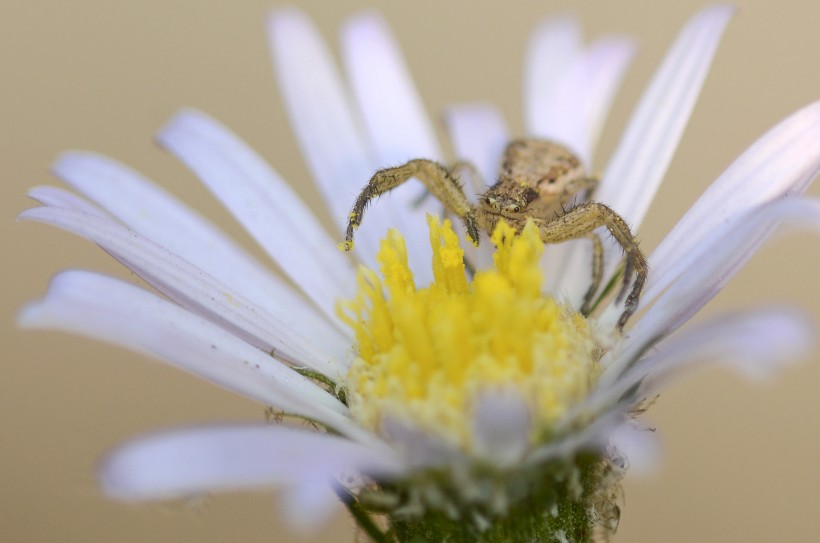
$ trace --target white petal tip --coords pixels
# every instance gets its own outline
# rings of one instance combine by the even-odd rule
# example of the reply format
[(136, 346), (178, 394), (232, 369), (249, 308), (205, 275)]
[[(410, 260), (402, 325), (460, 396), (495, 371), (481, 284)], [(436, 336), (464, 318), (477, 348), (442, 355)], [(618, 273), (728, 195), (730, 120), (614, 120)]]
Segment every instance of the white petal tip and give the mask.
[(499, 467), (507, 467), (519, 463), (527, 451), (531, 432), (532, 418), (529, 408), (517, 392), (511, 390), (487, 391), (478, 399), (473, 418), (473, 437), (474, 453), (479, 457)]
[(410, 421), (393, 416), (384, 416), (381, 421), (381, 435), (397, 450), (407, 459), (408, 466), (415, 467), (445, 465), (454, 459), (459, 457), (460, 453), (451, 445), (425, 431)]
[(715, 17), (729, 17), (735, 14), (739, 10), (739, 6), (732, 4), (718, 4), (716, 5), (707, 7), (702, 10), (701, 14), (708, 16)]
[(552, 33), (562, 31), (580, 32), (580, 21), (577, 15), (571, 12), (563, 12), (551, 15), (541, 20), (535, 28), (534, 33)]
[[(163, 485), (152, 476), (150, 462), (145, 460), (158, 460), (154, 456), (145, 454), (145, 443), (137, 442), (132, 444), (128, 444), (113, 451), (102, 460), (97, 470), (97, 477), (100, 488), (107, 497), (120, 501), (135, 502), (154, 500), (170, 499), (182, 497), (184, 493), (179, 490), (172, 492), (167, 489), (163, 489)], [(189, 494), (194, 494), (193, 490), (189, 490)]]
[(718, 32), (722, 32), (722, 28), (726, 25), (736, 12), (738, 8), (736, 6), (728, 4), (718, 4), (703, 9), (690, 19), (687, 29), (699, 28), (702, 26), (715, 26)]
[(383, 16), (375, 10), (368, 9), (351, 15), (345, 22), (342, 27), (344, 32), (353, 31), (367, 33), (376, 31), (381, 33), (387, 28), (387, 24)]
[(773, 313), (764, 321), (765, 329), (756, 334), (749, 334), (744, 349), (735, 356), (725, 359), (725, 365), (751, 381), (758, 382), (768, 381), (779, 371), (790, 365), (805, 360), (807, 356), (817, 345), (816, 326), (811, 317), (807, 314), (793, 308), (788, 308)]
[(70, 150), (61, 152), (50, 167), (50, 171), (53, 175), (81, 192), (86, 180), (99, 178), (110, 168), (112, 164), (116, 164), (114, 160), (104, 155), (92, 151), (74, 150)]
[(202, 111), (192, 107), (182, 107), (176, 111), (172, 117), (166, 122), (164, 126), (172, 125), (176, 123), (183, 122), (187, 120), (191, 120), (193, 121), (201, 119), (210, 119), (210, 116)]
[(334, 516), (342, 511), (340, 500), (327, 482), (319, 480), (315, 481), (307, 480), (301, 484), (285, 490), (282, 495), (280, 505), (283, 517), (292, 531), (300, 535), (307, 536), (315, 533), (324, 527)]
[(635, 56), (640, 47), (638, 41), (631, 36), (621, 35), (609, 35), (596, 41), (592, 47), (598, 47), (609, 52), (609, 57), (617, 59), (625, 65)]
[(167, 139), (167, 135), (175, 132), (179, 130), (183, 130), (190, 126), (195, 126), (199, 123), (206, 122), (212, 119), (208, 115), (203, 112), (193, 108), (183, 108), (179, 110), (169, 119), (165, 123), (155, 134), (155, 139), (159, 144), (163, 145)]
[(617, 427), (610, 435), (610, 443), (627, 459), (629, 471), (641, 475), (650, 475), (656, 472), (660, 466), (661, 450), (660, 443), (654, 430), (646, 427), (640, 427), (631, 422), (627, 422)]
[(75, 150), (68, 150), (61, 152), (51, 166), (50, 170), (55, 176), (62, 177), (61, 173), (66, 170), (71, 168), (76, 164), (81, 163), (91, 157), (100, 156), (95, 153), (87, 151)]
[(301, 30), (306, 26), (312, 26), (306, 14), (301, 10), (294, 6), (282, 6), (270, 11), (267, 18), (268, 28), (271, 33), (275, 35), (296, 30)]
[(17, 325), (23, 328), (38, 328), (41, 321), (43, 312), (42, 310), (44, 305), (42, 301), (34, 301), (23, 306), (19, 311), (17, 315)]

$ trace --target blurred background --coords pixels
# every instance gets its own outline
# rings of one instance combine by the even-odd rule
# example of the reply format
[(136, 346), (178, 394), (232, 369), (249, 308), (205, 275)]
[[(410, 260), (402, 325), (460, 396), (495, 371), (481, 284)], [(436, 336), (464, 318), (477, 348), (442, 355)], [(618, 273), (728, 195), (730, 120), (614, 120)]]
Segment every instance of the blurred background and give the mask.
[[(202, 0), (142, 0), (138, 2), (4, 0), (0, 28), (0, 114), (2, 286), (2, 369), (0, 409), (4, 439), (0, 469), (0, 541), (199, 541), (352, 542), (352, 526), (343, 515), (308, 536), (287, 532), (272, 493), (214, 496), (190, 503), (129, 506), (107, 501), (96, 489), (94, 465), (107, 449), (139, 433), (190, 423), (263, 419), (263, 407), (126, 351), (58, 333), (20, 331), (14, 317), (21, 304), (44, 293), (51, 274), (68, 267), (92, 268), (122, 277), (130, 276), (92, 244), (42, 225), (15, 222), (14, 215), (33, 204), (24, 197), (29, 186), (55, 183), (47, 168), (62, 149), (98, 150), (137, 168), (208, 215), (250, 247), (248, 238), (182, 166), (153, 145), (152, 135), (181, 105), (201, 108), (227, 124), (267, 158), (314, 205), (319, 204), (286, 122), (269, 63), (263, 22), (271, 0), (247, 0), (237, 3)], [(816, 506), (820, 489), (820, 349), (802, 363), (761, 386), (717, 368), (689, 376), (665, 391), (647, 416), (661, 434), (665, 453), (661, 469), (652, 477), (627, 476), (626, 505), (617, 541), (642, 542), (736, 541), (753, 542), (816, 540)], [(324, 1), (300, 1), (335, 49), (338, 25), (358, 9), (376, 8), (386, 16), (397, 35), (428, 111), (440, 126), (441, 109), (458, 101), (485, 100), (500, 105), (514, 133), (521, 131), (521, 72), (524, 47), (534, 22), (568, 8), (581, 16), (588, 39), (615, 32), (635, 35), (641, 47), (614, 106), (596, 162), (602, 168), (651, 73), (687, 18), (704, 5), (700, 1), (558, 2), (517, 1), (514, 6), (465, 0), (400, 2)], [(739, 9), (726, 34), (700, 100), (656, 202), (639, 234), (648, 252), (716, 176), (755, 139), (784, 116), (820, 97), (820, 2), (736, 0)], [(820, 238), (797, 234), (765, 247), (700, 316), (782, 302), (798, 305), (820, 318), (820, 289), (817, 284)]]

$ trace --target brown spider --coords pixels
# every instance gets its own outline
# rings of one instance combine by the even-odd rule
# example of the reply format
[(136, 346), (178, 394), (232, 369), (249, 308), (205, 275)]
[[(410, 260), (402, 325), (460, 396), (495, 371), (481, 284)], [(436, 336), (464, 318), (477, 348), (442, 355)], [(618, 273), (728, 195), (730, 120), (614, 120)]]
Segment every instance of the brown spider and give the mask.
[[(618, 325), (621, 330), (635, 310), (648, 272), (646, 260), (627, 224), (615, 211), (603, 204), (585, 199), (598, 183), (596, 178), (587, 176), (578, 158), (564, 146), (553, 142), (534, 139), (518, 139), (509, 143), (505, 150), (498, 181), (480, 196), (476, 206), (470, 204), (455, 174), (464, 164), (449, 168), (428, 159), (414, 159), (403, 165), (377, 171), (357, 198), (349, 218), (344, 246), (346, 251), (352, 248), (354, 231), (361, 223), (365, 207), (372, 199), (389, 191), (413, 177), (422, 182), (431, 194), (441, 201), (447, 211), (460, 217), (471, 240), (478, 246), (480, 229), (490, 234), (501, 218), (520, 233), (528, 218), (536, 223), (543, 243), (557, 243), (581, 237), (590, 238), (593, 244), (592, 280), (581, 309), (584, 314), (589, 313), (603, 276), (603, 244), (594, 230), (604, 225), (624, 250), (625, 257), (622, 287), (615, 300), (619, 303), (629, 291)], [(583, 194), (584, 200), (571, 206), (571, 199)]]

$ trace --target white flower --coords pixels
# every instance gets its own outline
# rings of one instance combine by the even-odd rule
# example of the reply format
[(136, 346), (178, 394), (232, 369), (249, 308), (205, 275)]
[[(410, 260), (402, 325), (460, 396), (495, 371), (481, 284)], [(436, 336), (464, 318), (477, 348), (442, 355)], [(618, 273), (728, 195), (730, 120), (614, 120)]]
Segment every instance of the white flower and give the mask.
[[(189, 429), (139, 439), (110, 454), (99, 474), (107, 493), (127, 501), (176, 497), (204, 491), (270, 486), (283, 487), (291, 521), (313, 524), (337, 502), (328, 480), (349, 486), (362, 484), (352, 473), (387, 481), (405, 478), (429, 466), (451, 465), (453, 445), (415, 421), (386, 416), (373, 428), (355, 418), (339, 393), (355, 357), (352, 333), (336, 315), (336, 303), (355, 296), (357, 280), (355, 263), (337, 248), (353, 199), (376, 168), (418, 157), (445, 159), (385, 22), (372, 13), (353, 18), (342, 30), (342, 51), (347, 77), (343, 80), (313, 25), (299, 11), (283, 8), (270, 17), (270, 41), (278, 77), (296, 135), (339, 234), (328, 234), (316, 216), (257, 154), (216, 121), (193, 109), (180, 112), (161, 130), (157, 141), (194, 171), (251, 234), (297, 289), (272, 273), (201, 216), (134, 171), (103, 156), (68, 152), (55, 163), (54, 173), (86, 198), (54, 187), (37, 187), (29, 194), (44, 205), (21, 213), (21, 218), (48, 223), (92, 240), (168, 298), (93, 272), (73, 270), (56, 275), (45, 298), (26, 306), (19, 318), (24, 326), (67, 330), (142, 351), (281, 411), (307, 418), (333, 430), (336, 435), (271, 424)], [(553, 422), (554, 439), (532, 445), (533, 414), (515, 393), (490, 394), (480, 401), (469, 424), (476, 456), (495, 465), (534, 464), (613, 444), (638, 468), (652, 463), (651, 434), (635, 428), (629, 415), (673, 375), (697, 361), (728, 361), (745, 372), (765, 372), (807, 347), (810, 333), (803, 316), (785, 307), (725, 316), (666, 339), (711, 299), (779, 225), (820, 229), (820, 202), (801, 195), (820, 167), (820, 105), (819, 101), (795, 113), (765, 134), (726, 170), (649, 256), (650, 273), (640, 306), (646, 309), (622, 337), (613, 332), (622, 308), (610, 304), (596, 317), (596, 335), (607, 347), (592, 387)], [(616, 151), (605, 168), (595, 199), (611, 206), (637, 230), (664, 175), (698, 95), (731, 9), (720, 5), (700, 12), (684, 28), (643, 96)], [(576, 20), (564, 16), (539, 25), (530, 44), (524, 83), (527, 135), (565, 142), (590, 166), (600, 130), (633, 48), (629, 39), (608, 38), (583, 47)], [(357, 235), (356, 260), (375, 268), (380, 240), (391, 226), (403, 233), (417, 286), (433, 280), (426, 213), (437, 209), (433, 200), (414, 206), (419, 187), (409, 183), (377, 202)], [(490, 106), (473, 104), (448, 110), (448, 126), (458, 158), (473, 162), (486, 179), (493, 179), (501, 150), (509, 136), (500, 114)], [(549, 291), (576, 308), (588, 284), (589, 256), (584, 242), (549, 247), (542, 261)], [(467, 255), (482, 269), (491, 259), (490, 243)], [(607, 276), (615, 271), (617, 245), (608, 246)]]

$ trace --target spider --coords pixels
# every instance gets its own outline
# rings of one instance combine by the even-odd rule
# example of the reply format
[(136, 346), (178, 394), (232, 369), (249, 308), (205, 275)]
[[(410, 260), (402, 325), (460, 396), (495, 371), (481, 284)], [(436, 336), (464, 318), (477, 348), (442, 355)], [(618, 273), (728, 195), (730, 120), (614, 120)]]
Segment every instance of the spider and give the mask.
[[(598, 179), (587, 175), (580, 161), (569, 149), (555, 142), (526, 138), (511, 141), (506, 147), (497, 182), (480, 195), (475, 206), (469, 202), (457, 177), (457, 171), (462, 168), (475, 169), (465, 162), (449, 168), (429, 159), (413, 159), (403, 165), (377, 171), (359, 195), (349, 216), (344, 250), (352, 249), (354, 231), (361, 224), (365, 208), (372, 199), (393, 189), (413, 177), (422, 182), (430, 193), (442, 203), (447, 211), (459, 217), (473, 243), (479, 245), (480, 231), (491, 233), (501, 218), (520, 233), (528, 218), (534, 220), (543, 243), (557, 243), (581, 237), (589, 238), (593, 245), (592, 279), (580, 311), (586, 315), (590, 312), (603, 275), (603, 245), (595, 230), (603, 225), (623, 248), (625, 262), (621, 287), (615, 302), (620, 303), (629, 291), (617, 325), (621, 330), (637, 308), (641, 292), (647, 276), (647, 262), (627, 224), (616, 212), (602, 203), (588, 200), (589, 194), (597, 187)], [(578, 196), (583, 197), (579, 203), (571, 202)]]

